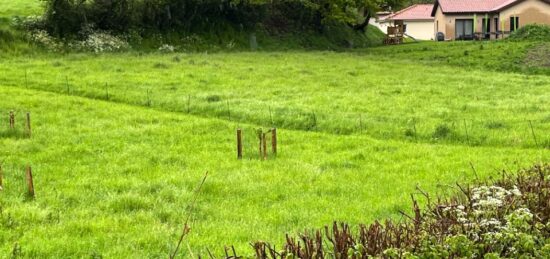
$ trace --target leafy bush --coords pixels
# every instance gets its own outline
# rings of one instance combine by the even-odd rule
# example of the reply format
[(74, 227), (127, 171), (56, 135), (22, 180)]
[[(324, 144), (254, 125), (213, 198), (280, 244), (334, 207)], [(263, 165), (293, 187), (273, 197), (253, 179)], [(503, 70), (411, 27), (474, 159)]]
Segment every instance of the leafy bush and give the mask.
[(508, 39), (510, 40), (521, 41), (550, 41), (550, 26), (544, 25), (533, 24), (529, 24), (520, 28), (512, 33)]
[(439, 198), (434, 203), (431, 196), (419, 189), (422, 194), (427, 200), (427, 209), (421, 210), (413, 196), (413, 215), (402, 213), (406, 219), (396, 223), (388, 219), (382, 223), (378, 221), (370, 225), (360, 225), (357, 232), (353, 233), (348, 224), (335, 222), (332, 227), (326, 227), (322, 230), (303, 233), (296, 238), (287, 235), (285, 244), (279, 249), (267, 242), (259, 241), (252, 244), (256, 258), (435, 258), (550, 258), (550, 246), (550, 163), (519, 171), (515, 176), (504, 172), (502, 179), (472, 187), (457, 186), (460, 191), (457, 195), (446, 200)]
[(42, 30), (34, 30), (29, 33), (29, 39), (36, 44), (50, 51), (58, 52), (66, 50), (81, 51), (87, 51), (96, 53), (122, 51), (129, 48), (129, 44), (125, 40), (120, 37), (115, 36), (107, 32), (90, 30), (86, 30), (86, 35), (82, 34), (83, 40), (67, 40), (63, 42), (59, 39), (52, 36), (46, 31)]
[(62, 45), (63, 45), (59, 40), (51, 36), (50, 36), (48, 32), (43, 30), (34, 30), (29, 33), (29, 40), (42, 47), (48, 50), (53, 51), (58, 51), (62, 49)]

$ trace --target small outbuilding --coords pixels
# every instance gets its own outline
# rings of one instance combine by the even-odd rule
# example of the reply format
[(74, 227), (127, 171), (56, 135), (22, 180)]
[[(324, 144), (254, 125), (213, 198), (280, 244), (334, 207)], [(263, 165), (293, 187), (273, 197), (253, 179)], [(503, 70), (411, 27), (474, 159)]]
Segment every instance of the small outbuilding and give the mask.
[(405, 36), (408, 36), (418, 40), (433, 40), (435, 35), (433, 31), (434, 25), (434, 18), (432, 15), (432, 11), (434, 8), (434, 4), (415, 4), (386, 17), (383, 22), (392, 25), (404, 25), (404, 32)]

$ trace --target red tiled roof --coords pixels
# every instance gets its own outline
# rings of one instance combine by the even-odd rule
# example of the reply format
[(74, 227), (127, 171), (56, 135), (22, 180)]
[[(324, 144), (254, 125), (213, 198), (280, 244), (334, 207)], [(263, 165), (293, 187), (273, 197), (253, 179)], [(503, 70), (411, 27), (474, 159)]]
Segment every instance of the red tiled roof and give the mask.
[(392, 20), (433, 20), (433, 17), (431, 15), (434, 5), (432, 4), (416, 4), (403, 9), (388, 17), (385, 19)]
[(432, 15), (435, 14), (435, 9), (439, 5), (441, 8), (443, 13), (472, 13), (495, 12), (501, 9), (521, 0), (437, 0), (433, 10)]

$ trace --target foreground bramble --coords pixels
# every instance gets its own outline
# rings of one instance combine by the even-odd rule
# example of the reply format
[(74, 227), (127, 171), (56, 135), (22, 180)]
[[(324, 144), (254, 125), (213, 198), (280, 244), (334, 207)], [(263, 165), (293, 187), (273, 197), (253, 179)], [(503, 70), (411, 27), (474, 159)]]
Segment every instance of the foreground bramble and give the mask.
[[(388, 219), (384, 224), (376, 222), (368, 226), (360, 224), (358, 233), (353, 233), (348, 224), (335, 222), (331, 228), (325, 227), (324, 231), (308, 232), (301, 234), (296, 239), (287, 235), (286, 241), (281, 250), (266, 242), (259, 241), (252, 244), (256, 258), (369, 258), (373, 257), (394, 258), (550, 258), (550, 224), (548, 220), (550, 216), (550, 164), (533, 166), (513, 176), (504, 172), (501, 179), (475, 187), (464, 187), (457, 184), (460, 194), (449, 199), (432, 202), (431, 197), (420, 190), (427, 200), (428, 208), (422, 212), (413, 196), (413, 216), (402, 213), (407, 219), (403, 222), (394, 222)], [(237, 256), (226, 254), (226, 257)]]

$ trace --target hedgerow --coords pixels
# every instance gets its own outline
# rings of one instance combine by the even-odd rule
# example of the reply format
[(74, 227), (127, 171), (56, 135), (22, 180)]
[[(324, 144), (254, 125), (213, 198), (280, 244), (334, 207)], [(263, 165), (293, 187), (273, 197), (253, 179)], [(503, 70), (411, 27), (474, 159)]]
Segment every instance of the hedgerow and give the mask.
[[(540, 165), (512, 174), (503, 171), (503, 176), (499, 179), (470, 187), (457, 184), (458, 194), (450, 199), (435, 198), (419, 189), (423, 196), (427, 201), (427, 208), (422, 211), (413, 195), (413, 210), (412, 216), (402, 212), (403, 217), (402, 221), (387, 220), (382, 222), (377, 221), (369, 225), (359, 225), (358, 230), (353, 231), (348, 224), (334, 222), (332, 226), (316, 231), (307, 231), (295, 237), (287, 235), (285, 243), (279, 248), (268, 242), (258, 241), (251, 244), (256, 258), (370, 258), (374, 257), (389, 258), (550, 258), (550, 164)], [(238, 256), (234, 252), (226, 252), (226, 257)]]

